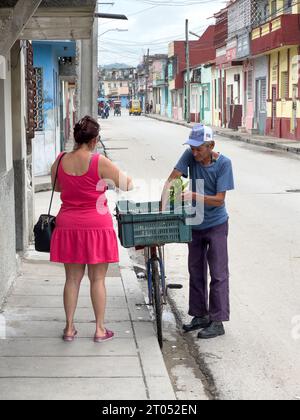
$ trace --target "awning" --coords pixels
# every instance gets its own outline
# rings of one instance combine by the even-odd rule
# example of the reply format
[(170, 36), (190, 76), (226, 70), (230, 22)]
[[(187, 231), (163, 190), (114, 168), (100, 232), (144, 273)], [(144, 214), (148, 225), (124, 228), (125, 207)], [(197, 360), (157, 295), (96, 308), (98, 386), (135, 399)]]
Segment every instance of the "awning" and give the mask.
[[(85, 39), (89, 39), (92, 34), (92, 30), (95, 17), (94, 17), (96, 6), (96, 0), (43, 0), (40, 6), (31, 19), (30, 19), (21, 33), (19, 39), (38, 40), (62, 40), (66, 39), (70, 40)], [(13, 8), (17, 3), (18, 0), (1, 0), (0, 5), (0, 28), (1, 26), (1, 20), (4, 21), (12, 15)]]

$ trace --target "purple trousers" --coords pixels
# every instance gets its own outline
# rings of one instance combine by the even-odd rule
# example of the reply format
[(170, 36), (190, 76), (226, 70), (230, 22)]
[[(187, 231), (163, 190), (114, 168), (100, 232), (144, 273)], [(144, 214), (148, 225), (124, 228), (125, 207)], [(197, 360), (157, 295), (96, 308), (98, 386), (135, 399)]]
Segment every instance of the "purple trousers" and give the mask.
[[(230, 317), (229, 282), (228, 253), (228, 247), (227, 243), (229, 226), (227, 221), (226, 223), (215, 227), (204, 230), (193, 230), (193, 239), (189, 246), (189, 262), (190, 284), (190, 302), (189, 315), (195, 317), (201, 317), (209, 315), (211, 321), (215, 321), (222, 322), (229, 321)], [(208, 267), (209, 265), (211, 278), (210, 291), (208, 295)]]

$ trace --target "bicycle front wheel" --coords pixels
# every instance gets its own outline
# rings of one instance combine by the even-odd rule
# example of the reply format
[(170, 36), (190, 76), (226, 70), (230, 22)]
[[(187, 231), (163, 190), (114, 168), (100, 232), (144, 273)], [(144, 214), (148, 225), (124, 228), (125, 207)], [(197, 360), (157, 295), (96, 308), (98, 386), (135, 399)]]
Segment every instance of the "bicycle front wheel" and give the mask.
[(162, 323), (163, 303), (161, 285), (159, 269), (159, 262), (155, 259), (152, 263), (152, 272), (153, 294), (153, 304), (155, 313), (156, 323), (157, 336), (159, 344), (161, 349), (163, 348), (163, 342)]

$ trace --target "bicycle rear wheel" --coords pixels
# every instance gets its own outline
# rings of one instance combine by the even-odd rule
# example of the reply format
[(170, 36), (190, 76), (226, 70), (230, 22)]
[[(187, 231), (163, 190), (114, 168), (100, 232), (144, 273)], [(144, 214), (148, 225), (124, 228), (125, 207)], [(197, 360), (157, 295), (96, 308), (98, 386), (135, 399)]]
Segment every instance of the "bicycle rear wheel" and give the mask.
[(159, 344), (161, 349), (163, 348), (163, 341), (162, 322), (163, 304), (161, 284), (160, 277), (159, 267), (159, 263), (157, 260), (153, 260), (151, 264), (152, 268), (152, 273), (153, 295), (153, 304), (155, 313), (156, 323), (157, 336)]

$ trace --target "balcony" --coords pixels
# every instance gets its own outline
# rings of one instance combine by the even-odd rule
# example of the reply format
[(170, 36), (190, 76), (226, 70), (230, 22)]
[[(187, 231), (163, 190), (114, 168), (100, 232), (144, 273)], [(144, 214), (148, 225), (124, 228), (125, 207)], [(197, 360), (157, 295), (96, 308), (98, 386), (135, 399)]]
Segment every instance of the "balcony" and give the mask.
[(252, 32), (251, 46), (253, 55), (258, 55), (285, 46), (299, 45), (300, 33), (300, 14), (289, 14), (280, 16), (256, 28)]
[(156, 88), (162, 87), (167, 85), (168, 84), (167, 80), (161, 77), (159, 78), (154, 78), (153, 83), (153, 87)]

